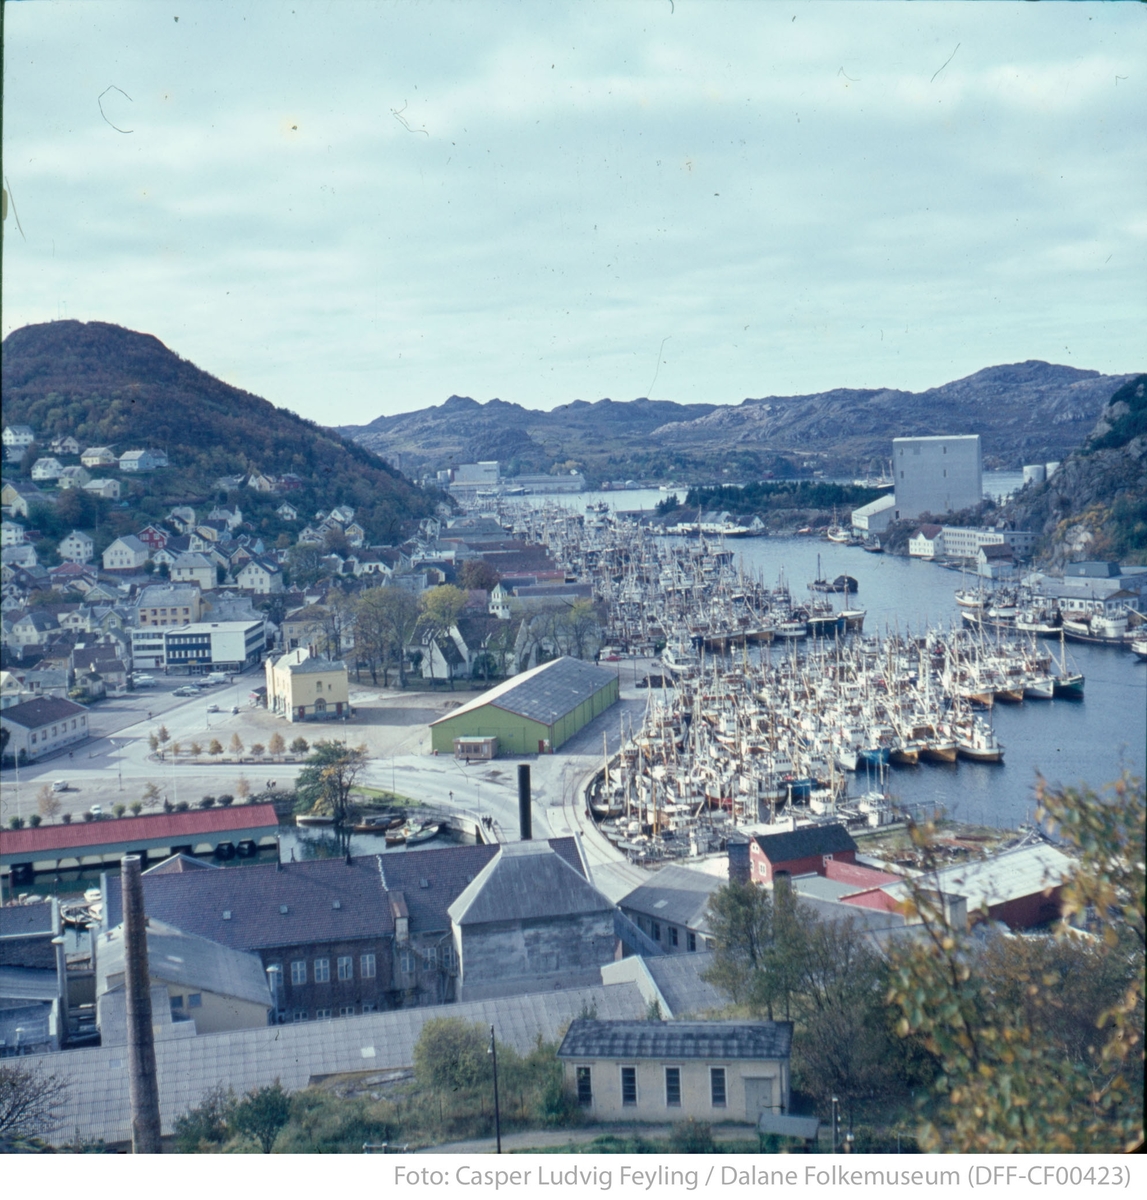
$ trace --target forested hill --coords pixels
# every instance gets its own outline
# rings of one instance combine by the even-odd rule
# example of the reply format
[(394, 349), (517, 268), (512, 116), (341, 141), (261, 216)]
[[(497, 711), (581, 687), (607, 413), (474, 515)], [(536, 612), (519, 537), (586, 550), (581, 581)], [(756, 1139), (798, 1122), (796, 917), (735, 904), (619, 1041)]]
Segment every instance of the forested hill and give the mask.
[(56, 435), (72, 434), (82, 446), (109, 445), (119, 454), (128, 449), (162, 449), (172, 465), (145, 477), (149, 498), (166, 504), (210, 498), (218, 477), (256, 471), (272, 475), (294, 473), (304, 484), (291, 494), (291, 502), (305, 513), (349, 503), (373, 540), (390, 540), (408, 520), (432, 514), (436, 501), (372, 452), (259, 397), (220, 381), (174, 353), (155, 337), (107, 323), (66, 321), (26, 326), (12, 332), (3, 342), (4, 424), (29, 424), (42, 448)]

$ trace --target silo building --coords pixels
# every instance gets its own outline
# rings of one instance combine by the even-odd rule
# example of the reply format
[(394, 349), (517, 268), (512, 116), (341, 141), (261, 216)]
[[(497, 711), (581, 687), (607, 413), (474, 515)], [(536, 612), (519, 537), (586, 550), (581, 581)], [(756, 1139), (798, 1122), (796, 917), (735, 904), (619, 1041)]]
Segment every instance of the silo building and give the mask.
[(895, 520), (913, 520), (926, 513), (936, 516), (976, 506), (983, 500), (981, 442), (980, 435), (897, 437), (893, 442), (893, 464), (895, 483)]

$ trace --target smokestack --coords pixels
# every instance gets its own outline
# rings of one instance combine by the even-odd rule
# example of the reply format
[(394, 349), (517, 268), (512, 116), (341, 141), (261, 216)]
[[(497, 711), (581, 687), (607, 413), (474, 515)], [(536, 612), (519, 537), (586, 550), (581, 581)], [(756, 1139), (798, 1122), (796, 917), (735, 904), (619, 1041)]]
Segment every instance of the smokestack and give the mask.
[(132, 1151), (137, 1154), (161, 1153), (161, 1143), (157, 1072), (153, 1034), (146, 924), (141, 875), (141, 858), (137, 855), (126, 855), (121, 862), (127, 1031), (129, 1066), (129, 1089), (132, 1123)]
[(523, 841), (532, 840), (531, 793), (530, 768), (529, 764), (519, 764), (518, 771), (518, 793), (520, 836)]

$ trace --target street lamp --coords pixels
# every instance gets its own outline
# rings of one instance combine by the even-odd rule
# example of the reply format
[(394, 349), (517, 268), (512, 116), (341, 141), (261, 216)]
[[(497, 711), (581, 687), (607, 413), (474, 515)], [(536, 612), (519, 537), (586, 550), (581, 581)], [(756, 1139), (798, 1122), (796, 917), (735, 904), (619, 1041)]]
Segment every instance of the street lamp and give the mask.
[(837, 1153), (839, 1114), (839, 1098), (834, 1094), (831, 1098), (832, 1112), (832, 1153)]
[(487, 1053), (492, 1056), (496, 1144), (496, 1153), (501, 1154), (500, 1123), (499, 1095), (498, 1084), (495, 1031), (493, 1024), (490, 1028), (490, 1040)]

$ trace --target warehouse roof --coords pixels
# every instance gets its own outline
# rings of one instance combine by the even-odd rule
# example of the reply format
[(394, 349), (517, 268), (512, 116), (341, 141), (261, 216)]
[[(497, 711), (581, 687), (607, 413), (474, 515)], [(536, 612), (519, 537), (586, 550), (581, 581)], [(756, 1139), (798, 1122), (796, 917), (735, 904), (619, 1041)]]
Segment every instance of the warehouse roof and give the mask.
[[(1040, 843), (1010, 849), (990, 857), (946, 866), (927, 876), (925, 883), (944, 892), (964, 896), (969, 913), (1017, 899), (1050, 891), (1064, 883), (1073, 874), (1074, 864), (1070, 858), (1050, 845)], [(906, 898), (911, 892), (908, 883), (898, 883), (883, 889), (898, 899)]]
[(643, 960), (645, 967), (673, 1014), (694, 1015), (723, 1008), (729, 1003), (729, 997), (703, 978), (704, 973), (713, 965), (714, 955), (710, 952), (650, 956)]
[(775, 864), (794, 861), (818, 855), (855, 851), (857, 846), (844, 824), (827, 825), (811, 825), (787, 832), (756, 836), (754, 840), (770, 863)]
[(5, 708), (2, 715), (4, 720), (31, 730), (39, 729), (53, 722), (57, 722), (88, 712), (87, 708), (72, 701), (60, 698), (37, 698)]
[(550, 727), (579, 705), (617, 680), (616, 673), (576, 659), (562, 657), (511, 678), (482, 694), (431, 724), (442, 724), (458, 716), (488, 706), (493, 706)]
[(793, 1027), (791, 1022), (757, 1021), (677, 1021), (663, 1022), (651, 1021), (578, 1019), (572, 1023), (557, 1053), (559, 1058), (756, 1060), (788, 1059), (790, 1053)]
[(546, 842), (525, 841), (500, 845), (499, 851), (450, 906), (448, 912), (455, 925), (472, 925), (485, 923), (547, 918), (613, 910), (614, 905)]
[(715, 891), (728, 882), (724, 878), (677, 865), (668, 865), (655, 872), (647, 881), (619, 900), (619, 907), (647, 915), (655, 919), (683, 925), (695, 929), (708, 929), (707, 912), (710, 898)]

